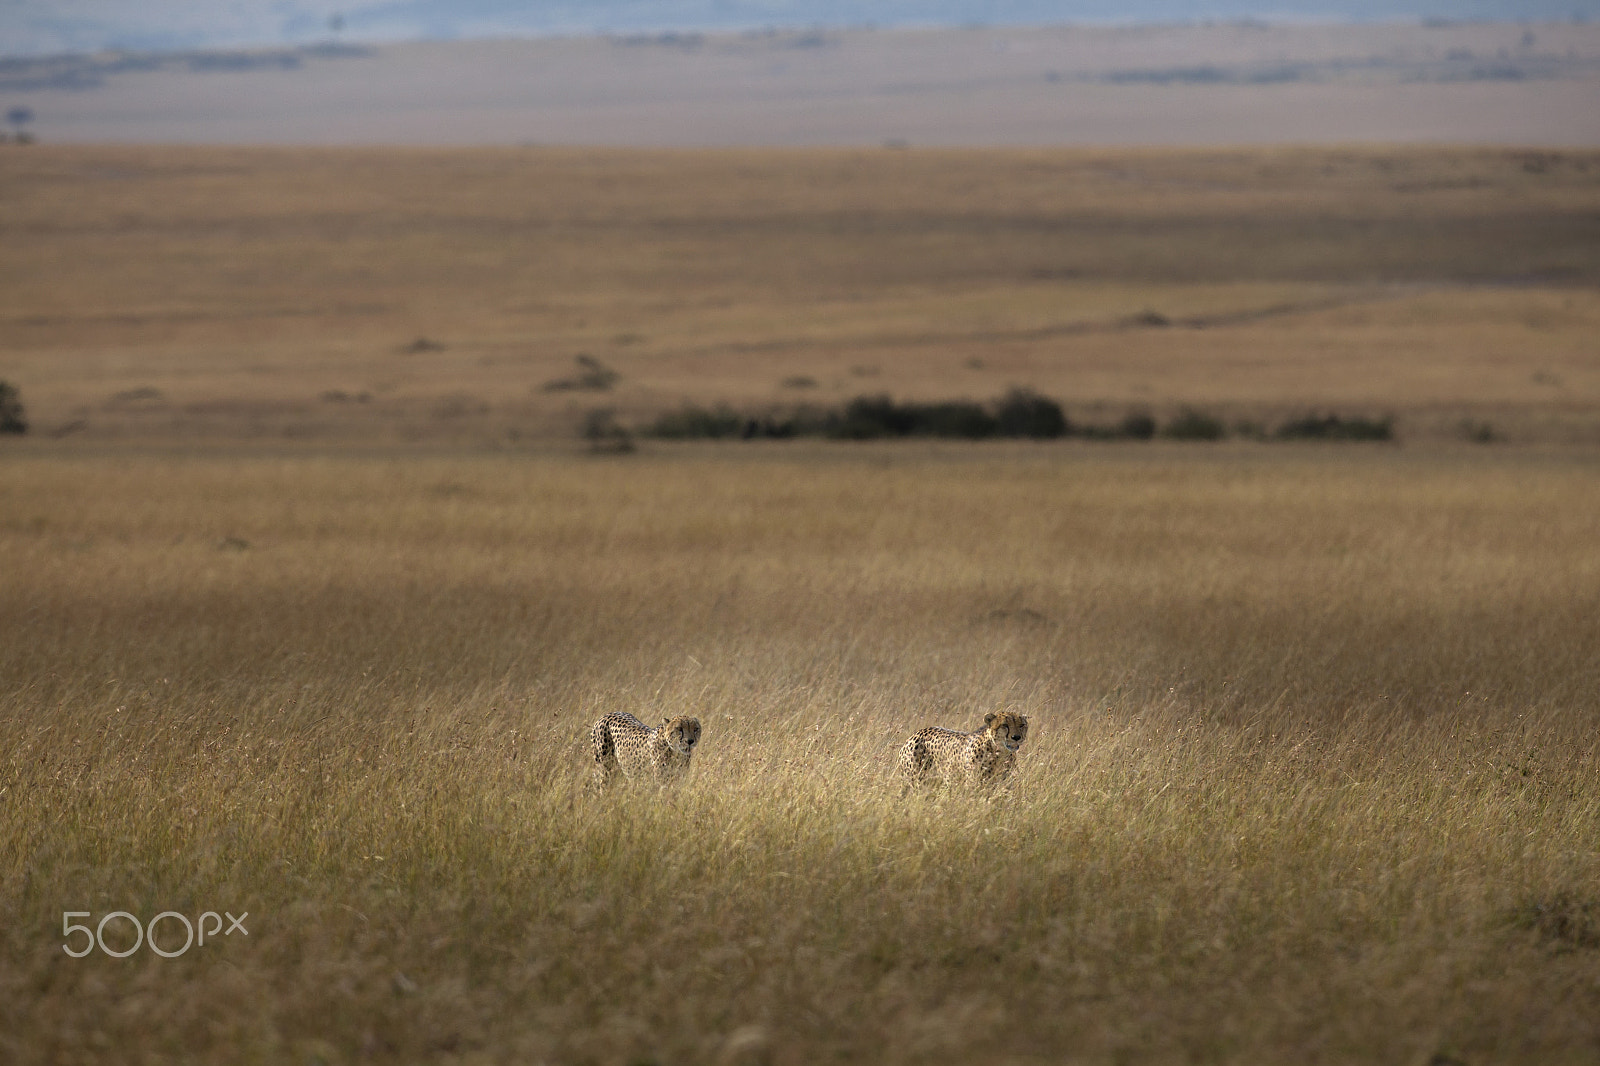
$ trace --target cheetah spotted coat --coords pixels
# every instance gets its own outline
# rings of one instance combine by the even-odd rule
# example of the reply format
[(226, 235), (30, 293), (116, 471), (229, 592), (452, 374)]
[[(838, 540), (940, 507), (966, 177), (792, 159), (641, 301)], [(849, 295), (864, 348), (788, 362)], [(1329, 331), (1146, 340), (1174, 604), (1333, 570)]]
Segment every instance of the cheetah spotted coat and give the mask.
[(1004, 712), (986, 714), (982, 728), (969, 734), (936, 727), (924, 728), (913, 735), (900, 750), (898, 768), (907, 789), (927, 783), (939, 782), (947, 786), (992, 787), (1003, 782), (1014, 771), (1017, 752), (1028, 733), (1028, 719), (1020, 713)]
[(661, 728), (652, 729), (633, 715), (623, 712), (611, 712), (599, 719), (592, 728), (591, 735), (595, 765), (592, 786), (604, 789), (619, 773), (625, 778), (663, 782), (681, 777), (688, 769), (693, 750), (700, 738), (701, 726), (697, 718), (682, 716), (664, 718)]

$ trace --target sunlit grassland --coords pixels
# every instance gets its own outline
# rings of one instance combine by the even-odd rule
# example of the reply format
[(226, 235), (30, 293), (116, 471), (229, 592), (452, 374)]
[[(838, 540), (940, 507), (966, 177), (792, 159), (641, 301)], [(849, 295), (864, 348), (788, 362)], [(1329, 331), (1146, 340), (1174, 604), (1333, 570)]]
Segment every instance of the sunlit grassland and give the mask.
[[(1592, 1062), (1600, 1047), (1600, 800), (1595, 742), (1600, 657), (1600, 491), (1588, 452), (1150, 446), (905, 448), (801, 444), (662, 449), (632, 457), (14, 452), (0, 488), (0, 1050), (8, 1061), (1000, 1062), (1057, 1061)], [(891, 761), (903, 736), (926, 723), (967, 729), (998, 707), (1021, 708), (1035, 722), (1013, 788), (1000, 799), (898, 798)], [(705, 745), (684, 788), (584, 796), (586, 726), (608, 709), (700, 715)], [(64, 955), (61, 912), (249, 911), (248, 930), (173, 959)]]

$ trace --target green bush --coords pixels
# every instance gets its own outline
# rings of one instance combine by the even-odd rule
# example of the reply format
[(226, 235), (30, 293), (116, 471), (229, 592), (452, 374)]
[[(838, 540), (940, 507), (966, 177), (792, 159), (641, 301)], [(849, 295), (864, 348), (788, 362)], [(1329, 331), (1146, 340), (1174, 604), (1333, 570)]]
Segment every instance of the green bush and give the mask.
[(1117, 426), (1117, 436), (1141, 440), (1151, 440), (1155, 435), (1157, 429), (1155, 420), (1148, 412), (1138, 411), (1132, 411), (1127, 414)]
[(726, 406), (719, 405), (715, 410), (686, 405), (682, 410), (661, 415), (646, 432), (650, 436), (663, 439), (718, 439), (739, 437), (743, 435), (746, 419)]
[(1162, 435), (1168, 438), (1178, 440), (1191, 440), (1214, 441), (1222, 439), (1226, 436), (1226, 428), (1220, 419), (1196, 409), (1185, 407), (1161, 430)]
[(1274, 435), (1280, 439), (1389, 441), (1393, 439), (1392, 418), (1372, 419), (1363, 417), (1345, 418), (1332, 414), (1324, 416), (1309, 415), (1289, 421), (1278, 427)]
[(8, 382), (0, 381), (0, 433), (15, 434), (23, 434), (27, 432), (28, 426), (18, 390)]
[(630, 454), (635, 448), (631, 433), (617, 421), (611, 409), (593, 409), (586, 414), (582, 431), (583, 438), (589, 442), (591, 452), (608, 454)]
[(1052, 439), (1068, 435), (1072, 427), (1057, 402), (1025, 388), (1015, 388), (999, 401), (996, 414), (998, 435), (1005, 437)]
[(903, 409), (911, 424), (910, 435), (970, 439), (982, 439), (995, 436), (999, 429), (999, 420), (980, 404), (968, 401), (948, 401), (928, 404), (906, 405)]
[(1251, 440), (1260, 441), (1267, 439), (1268, 433), (1265, 425), (1253, 420), (1246, 419), (1235, 422), (1232, 433), (1236, 436)]
[(574, 358), (579, 370), (575, 377), (550, 380), (540, 387), (545, 391), (566, 391), (571, 390), (606, 391), (612, 388), (620, 378), (620, 374), (587, 353), (581, 353)]
[(835, 419), (829, 429), (829, 435), (836, 438), (856, 440), (873, 439), (885, 436), (900, 436), (910, 430), (891, 399), (887, 395), (858, 397), (850, 401), (841, 417)]
[(999, 420), (977, 403), (966, 401), (897, 404), (887, 395), (856, 397), (847, 405), (843, 415), (830, 426), (829, 435), (839, 439), (861, 440), (888, 437), (923, 436), (974, 439), (993, 437), (999, 431)]

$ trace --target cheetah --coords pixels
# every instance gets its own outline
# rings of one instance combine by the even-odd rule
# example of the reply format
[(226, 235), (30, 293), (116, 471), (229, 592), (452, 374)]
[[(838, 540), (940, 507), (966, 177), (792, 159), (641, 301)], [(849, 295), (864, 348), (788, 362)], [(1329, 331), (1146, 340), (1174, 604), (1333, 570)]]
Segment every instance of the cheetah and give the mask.
[(936, 727), (924, 728), (913, 735), (901, 749), (898, 766), (905, 783), (903, 793), (930, 780), (941, 782), (947, 786), (964, 785), (973, 788), (990, 788), (1003, 782), (1014, 771), (1017, 751), (1027, 735), (1029, 724), (1027, 717), (1014, 712), (986, 713), (983, 728), (971, 733), (958, 732)]
[(606, 787), (617, 773), (629, 779), (653, 779), (661, 783), (682, 776), (688, 769), (693, 751), (701, 736), (701, 724), (697, 718), (682, 716), (664, 718), (661, 727), (652, 729), (630, 713), (614, 712), (605, 715), (594, 724), (591, 734), (595, 764), (592, 787), (597, 790)]

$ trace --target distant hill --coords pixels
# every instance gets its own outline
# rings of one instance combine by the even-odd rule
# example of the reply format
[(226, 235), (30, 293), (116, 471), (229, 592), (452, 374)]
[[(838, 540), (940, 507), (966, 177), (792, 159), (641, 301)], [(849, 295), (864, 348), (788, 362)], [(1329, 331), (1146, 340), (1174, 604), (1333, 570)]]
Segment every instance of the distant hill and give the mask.
[(688, 31), (382, 45), (322, 44), (264, 49), (92, 54), (0, 60), (0, 110), (27, 109), (33, 133), (44, 142), (488, 145), (546, 144), (670, 146), (795, 145), (1173, 145), (1307, 143), (1499, 143), (1546, 147), (1600, 145), (1600, 25), (1481, 23), (1307, 26), (1226, 23), (1200, 26), (806, 30), (704, 34)]
[(1600, 21), (1600, 0), (1069, 0), (879, 0), (865, 4), (851, 0), (387, 0), (355, 0), (347, 3), (280, 0), (219, 4), (198, 0), (143, 0), (139, 3), (62, 4), (53, 0), (13, 0), (0, 6), (0, 56), (40, 55), (107, 50), (157, 51), (298, 45), (336, 40), (359, 43), (604, 33), (719, 32), (766, 28), (939, 27), (1077, 24), (1169, 24), (1214, 21), (1561, 21), (1577, 19)]

